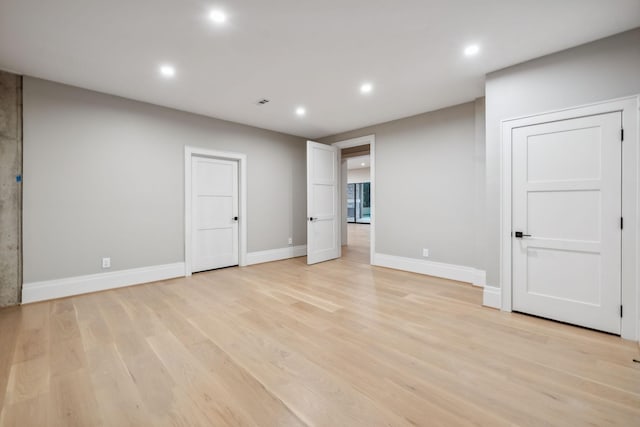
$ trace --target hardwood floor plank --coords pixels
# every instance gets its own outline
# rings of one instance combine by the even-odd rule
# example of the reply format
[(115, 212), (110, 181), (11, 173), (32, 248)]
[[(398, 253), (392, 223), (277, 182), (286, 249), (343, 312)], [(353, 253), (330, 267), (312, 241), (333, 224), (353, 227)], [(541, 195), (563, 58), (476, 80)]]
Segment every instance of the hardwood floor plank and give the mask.
[(247, 412), (258, 425), (289, 426), (301, 426), (306, 425), (282, 401), (275, 396), (261, 383), (255, 377), (238, 365), (223, 351), (210, 340), (206, 340), (192, 344), (188, 347), (190, 352), (208, 369), (210, 374), (219, 382), (227, 387), (232, 395), (241, 402), (252, 402), (245, 407)]
[(274, 340), (264, 334), (257, 334), (240, 317), (230, 318), (218, 316), (194, 320), (211, 339), (257, 378), (302, 419), (308, 424), (315, 425), (373, 425), (377, 423), (385, 425), (406, 425), (400, 419), (380, 408), (345, 382), (329, 374), (285, 345)]
[(48, 425), (55, 427), (72, 427), (95, 426), (102, 426), (103, 424), (100, 414), (88, 371), (82, 369), (50, 377), (50, 386), (48, 414), (49, 420)]
[[(259, 314), (255, 311), (246, 315), (257, 330), (263, 329), (263, 333), (267, 333), (283, 342), (294, 343), (297, 349), (303, 349), (305, 357), (338, 377), (346, 380), (359, 391), (382, 406), (394, 402), (392, 406), (393, 410), (398, 416), (403, 418), (410, 424), (417, 424), (424, 416), (425, 411), (429, 412), (432, 425), (464, 425), (468, 422), (443, 408), (432, 404), (429, 400), (423, 399), (411, 392), (395, 387), (388, 380), (384, 373), (384, 369), (376, 360), (372, 360), (360, 351), (355, 351), (351, 348), (336, 347), (335, 342), (321, 339), (323, 334), (316, 334), (306, 328), (299, 330), (293, 326), (296, 322), (287, 322), (286, 326), (269, 327), (270, 320), (264, 317), (265, 312), (261, 310)], [(370, 376), (370, 368), (374, 368), (379, 375)], [(363, 363), (367, 366), (367, 369), (362, 369)]]
[(14, 404), (35, 398), (41, 394), (45, 394), (49, 392), (49, 361), (48, 357), (44, 356), (39, 358), (29, 360), (13, 364), (11, 368), (9, 380), (7, 387), (7, 394), (6, 398), (8, 404)]
[(7, 404), (0, 415), (0, 427), (49, 426), (49, 409), (48, 404), (51, 398), (49, 394), (40, 394), (31, 399), (25, 400), (12, 404)]
[[(260, 425), (246, 414), (241, 401), (231, 396), (228, 389), (214, 379), (209, 373), (173, 335), (167, 334), (161, 336), (150, 337), (148, 341), (176, 383), (194, 403), (199, 409), (203, 416), (207, 417), (211, 425), (224, 425), (255, 426)], [(247, 400), (245, 404), (251, 404)]]
[[(257, 307), (251, 315), (254, 329), (264, 328), (261, 333), (275, 335), (283, 342), (296, 343), (295, 348), (304, 350), (306, 356), (325, 368), (334, 372), (341, 378), (350, 378), (349, 382), (366, 394), (374, 393), (370, 397), (379, 400), (380, 404), (388, 403), (391, 397), (385, 393), (389, 388), (388, 378), (399, 378), (408, 383), (415, 381), (415, 373), (411, 372), (404, 374), (396, 369), (398, 362), (397, 357), (383, 358), (375, 357), (372, 345), (355, 345), (348, 340), (336, 340), (337, 334), (335, 329), (319, 333), (292, 318), (287, 318), (287, 313), (279, 313), (272, 311), (267, 307)], [(442, 389), (438, 389), (434, 396), (424, 395), (424, 399), (412, 392), (406, 394), (413, 397), (404, 396), (404, 404), (413, 402), (412, 406), (422, 411), (430, 406), (429, 402), (437, 399), (435, 395), (447, 394), (448, 399), (454, 405), (440, 404), (439, 410), (429, 411), (431, 423), (441, 425), (464, 424), (463, 419), (456, 416), (469, 408), (469, 402), (463, 401), (455, 397), (455, 393), (448, 394)], [(500, 425), (503, 421), (486, 413), (484, 420), (487, 425)], [(416, 421), (407, 415), (412, 412), (405, 409), (397, 414), (404, 417), (413, 424)], [(476, 406), (474, 413), (476, 421), (483, 420), (482, 409)], [(366, 370), (358, 377), (352, 376), (360, 371), (362, 366), (367, 366)], [(376, 376), (369, 375), (371, 368), (377, 372)], [(268, 324), (273, 321), (277, 322), (276, 326)], [(366, 379), (364, 385), (358, 380)], [(428, 384), (423, 384), (425, 388), (432, 387)]]
[(7, 392), (12, 392), (8, 385), (11, 371), (18, 340), (18, 334), (21, 317), (21, 311), (19, 307), (9, 307), (11, 308), (0, 309), (0, 416), (4, 405)]
[(93, 346), (87, 353), (88, 363), (91, 374), (91, 382), (95, 391), (101, 418), (106, 426), (121, 427), (129, 426), (133, 427), (151, 423), (152, 417), (146, 410), (133, 380), (130, 376), (125, 364), (120, 358), (114, 343), (109, 343), (102, 346)]
[(15, 347), (14, 362), (20, 362), (47, 355), (49, 350), (49, 329), (50, 315), (49, 302), (43, 302), (20, 307), (20, 320), (17, 340)]

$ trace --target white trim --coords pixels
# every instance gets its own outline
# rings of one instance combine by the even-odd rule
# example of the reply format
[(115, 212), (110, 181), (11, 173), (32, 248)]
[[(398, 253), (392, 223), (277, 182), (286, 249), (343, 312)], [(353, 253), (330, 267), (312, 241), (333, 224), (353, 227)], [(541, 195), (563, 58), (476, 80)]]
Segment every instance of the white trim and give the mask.
[(622, 112), (624, 133), (622, 169), (623, 173), (622, 184), (622, 214), (624, 218), (624, 229), (622, 235), (622, 303), (624, 307), (624, 315), (622, 319), (621, 336), (627, 339), (640, 340), (640, 284), (639, 280), (640, 262), (640, 219), (639, 211), (640, 167), (639, 131), (640, 123), (640, 95), (627, 97), (549, 112), (501, 121), (500, 196), (500, 272), (501, 310), (512, 311), (511, 245), (512, 241), (511, 234), (512, 223), (511, 214), (511, 135), (514, 128), (536, 124), (619, 111)]
[(29, 303), (112, 289), (179, 277), (184, 275), (184, 262), (175, 263), (116, 271), (37, 282), (25, 283), (22, 290), (22, 304)]
[(483, 290), (483, 306), (499, 309), (501, 308), (501, 292), (500, 288), (495, 287), (485, 286)]
[(384, 267), (416, 273), (443, 278), (464, 282), (483, 287), (485, 283), (485, 271), (470, 267), (431, 261), (403, 257), (378, 253), (374, 255), (374, 265)]
[[(371, 199), (370, 222), (370, 264), (374, 266), (376, 239), (376, 230), (375, 226), (376, 220), (375, 212), (376, 204), (376, 191), (375, 154), (375, 134), (373, 134), (336, 142), (332, 144), (340, 149), (355, 147), (370, 144), (370, 195)], [(340, 200), (342, 200), (344, 189), (340, 187)], [(341, 218), (341, 227), (345, 219), (346, 218)], [(339, 155), (339, 162), (341, 158)]]
[(239, 265), (243, 266), (247, 265), (247, 155), (240, 153), (219, 151), (185, 145), (184, 154), (185, 186), (184, 202), (185, 204), (185, 238), (184, 249), (185, 253), (184, 272), (185, 277), (191, 276), (192, 272), (191, 251), (191, 230), (192, 200), (191, 194), (192, 184), (191, 180), (192, 174), (192, 164), (191, 160), (193, 156), (208, 157), (221, 159), (238, 161), (239, 185), (239, 210), (240, 210), (238, 223), (239, 229)]
[[(348, 208), (347, 197), (343, 197), (341, 193), (341, 204), (340, 202), (341, 210), (340, 224), (341, 230), (341, 245), (344, 246), (348, 245), (348, 226), (345, 226), (347, 221), (348, 213)], [(342, 159), (340, 151), (338, 154), (340, 159), (340, 188), (343, 189), (347, 188), (348, 182), (348, 162), (346, 158)]]
[(307, 254), (307, 245), (300, 245), (298, 246), (292, 246), (275, 249), (247, 253), (247, 265), (251, 265), (275, 261), (304, 256)]

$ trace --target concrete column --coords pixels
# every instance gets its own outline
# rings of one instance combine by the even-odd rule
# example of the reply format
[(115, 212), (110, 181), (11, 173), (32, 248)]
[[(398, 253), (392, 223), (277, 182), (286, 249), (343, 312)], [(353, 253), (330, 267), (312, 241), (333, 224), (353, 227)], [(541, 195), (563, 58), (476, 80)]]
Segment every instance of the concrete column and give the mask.
[(19, 304), (21, 297), (22, 274), (21, 255), (21, 233), (22, 189), (21, 179), (22, 171), (22, 77), (17, 75), (0, 71), (0, 307)]

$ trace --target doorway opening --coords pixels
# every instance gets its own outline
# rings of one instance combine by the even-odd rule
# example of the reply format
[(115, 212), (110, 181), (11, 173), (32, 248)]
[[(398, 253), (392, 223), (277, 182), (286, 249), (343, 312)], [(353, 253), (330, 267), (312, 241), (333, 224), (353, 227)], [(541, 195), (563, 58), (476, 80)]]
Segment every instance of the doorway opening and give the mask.
[(371, 195), (369, 159), (370, 155), (366, 155), (342, 160), (347, 162), (347, 185), (346, 189), (347, 207), (347, 223), (370, 224), (371, 216)]
[(369, 135), (332, 144), (340, 149), (340, 164), (341, 174), (340, 197), (342, 206), (341, 219), (341, 241), (344, 256), (358, 262), (373, 264), (375, 249), (375, 135)]
[(370, 154), (360, 154), (351, 156), (349, 151), (355, 149), (369, 152), (369, 145), (342, 149), (342, 161), (347, 163), (347, 184), (346, 188), (347, 210), (347, 241), (343, 243), (345, 256), (364, 263), (369, 263), (368, 257), (370, 246), (369, 238), (371, 215)]

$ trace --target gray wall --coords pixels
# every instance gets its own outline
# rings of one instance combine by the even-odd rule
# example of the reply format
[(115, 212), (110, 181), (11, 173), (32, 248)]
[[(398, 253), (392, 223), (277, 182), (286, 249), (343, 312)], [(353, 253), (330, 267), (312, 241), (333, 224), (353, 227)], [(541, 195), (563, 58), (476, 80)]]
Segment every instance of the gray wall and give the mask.
[(352, 169), (348, 170), (347, 175), (347, 183), (357, 183), (370, 182), (370, 167), (362, 168)]
[(286, 247), (291, 235), (295, 245), (306, 244), (306, 145), (303, 139), (287, 135), (164, 108), (33, 78), (24, 77), (24, 283), (102, 272), (100, 259), (109, 255), (112, 259), (111, 271), (184, 261), (184, 145), (245, 153), (248, 159), (248, 251), (256, 251)]
[(16, 304), (20, 302), (21, 284), (21, 264), (20, 249), (21, 239), (20, 235), (21, 229), (21, 184), (16, 181), (16, 176), (21, 174), (22, 166), (21, 101), (21, 77), (17, 75), (0, 71), (0, 307)]
[(477, 180), (483, 178), (481, 161), (483, 156), (476, 156), (477, 151), (484, 152), (484, 135), (480, 133), (480, 140), (476, 142), (476, 114), (484, 122), (484, 112), (481, 107), (476, 113), (476, 103), (472, 102), (325, 138), (321, 142), (330, 143), (375, 133), (376, 237), (376, 252), (422, 260), (422, 247), (431, 250), (428, 260), (481, 268), (480, 258), (476, 252), (478, 218), (474, 216), (478, 187)]
[(499, 221), (500, 217), (499, 202), (500, 126), (501, 120), (615, 98), (640, 93), (640, 28), (631, 31), (534, 60), (489, 74), (486, 81), (486, 225), (488, 240), (486, 256), (487, 285), (499, 286), (499, 242), (500, 238)]

